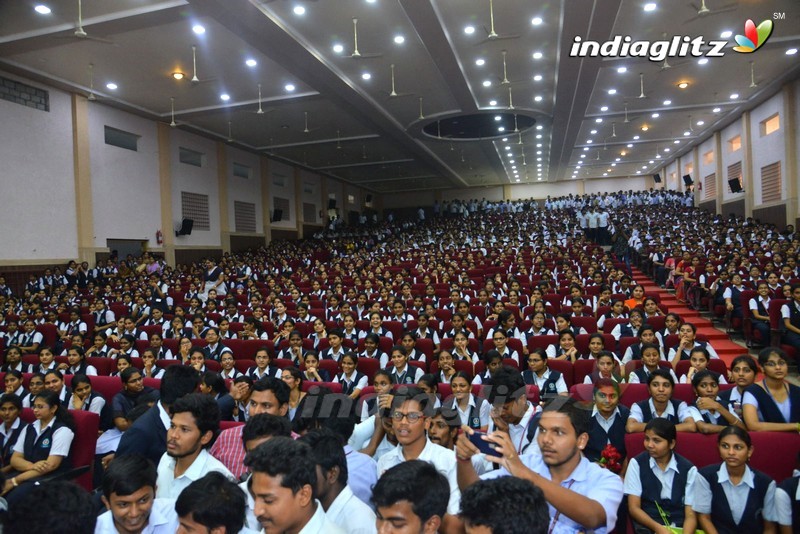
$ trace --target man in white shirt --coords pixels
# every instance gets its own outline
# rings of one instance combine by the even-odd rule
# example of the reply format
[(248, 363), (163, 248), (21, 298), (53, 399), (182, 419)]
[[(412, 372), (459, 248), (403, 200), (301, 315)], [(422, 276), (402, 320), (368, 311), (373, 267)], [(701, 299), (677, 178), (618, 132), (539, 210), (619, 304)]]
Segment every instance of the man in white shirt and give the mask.
[(186, 534), (196, 532), (204, 532), (218, 534), (255, 534), (255, 531), (244, 527), (245, 519), (246, 497), (245, 492), (236, 484), (217, 472), (210, 472), (203, 477), (193, 482), (182, 491), (175, 503), (175, 510), (179, 518), (180, 528), (176, 534)]
[(135, 453), (122, 456), (113, 460), (103, 474), (101, 501), (109, 509), (97, 518), (95, 534), (123, 533), (128, 534), (174, 534), (179, 526), (172, 499), (155, 499), (155, 489), (157, 477), (156, 469), (152, 462), (142, 455)]
[(433, 464), (439, 472), (446, 476), (450, 484), (451, 491), (447, 510), (449, 514), (456, 515), (459, 509), (460, 494), (456, 476), (456, 459), (453, 451), (431, 442), (426, 435), (429, 415), (433, 412), (433, 406), (429, 404), (429, 397), (416, 387), (411, 387), (404, 392), (399, 389), (393, 400), (391, 414), (393, 430), (398, 443), (396, 447), (378, 460), (377, 470), (379, 479), (388, 469), (406, 461), (419, 459)]
[(199, 479), (209, 472), (216, 471), (231, 479), (235, 478), (224, 465), (208, 453), (206, 449), (219, 429), (220, 412), (217, 403), (211, 396), (194, 392), (179, 399), (171, 406), (171, 423), (167, 433), (167, 448), (158, 465), (157, 494), (159, 498), (176, 498), (190, 483)]
[(254, 501), (254, 512), (265, 534), (288, 532), (296, 532), (300, 534), (344, 534), (344, 531), (327, 517), (321, 504), (316, 498), (317, 470), (308, 445), (281, 436), (272, 438), (252, 451), (245, 460), (252, 473), (249, 483), (249, 489)]
[(341, 445), (341, 438), (330, 430), (319, 429), (309, 432), (299, 440), (310, 446), (317, 469), (317, 496), (329, 519), (350, 534), (376, 534), (375, 513), (355, 495), (348, 485), (348, 463), (344, 450)]

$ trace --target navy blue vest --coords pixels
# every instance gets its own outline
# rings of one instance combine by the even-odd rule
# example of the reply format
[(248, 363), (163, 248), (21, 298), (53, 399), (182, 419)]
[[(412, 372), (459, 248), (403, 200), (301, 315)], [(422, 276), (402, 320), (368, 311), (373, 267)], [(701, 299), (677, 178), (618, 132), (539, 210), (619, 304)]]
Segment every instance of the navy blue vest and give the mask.
[[(643, 423), (647, 423), (654, 418), (654, 414), (651, 412), (649, 404), (650, 399), (649, 399), (636, 403), (641, 409), (643, 416)], [(672, 404), (675, 415), (667, 415), (665, 418), (677, 425), (681, 422), (678, 419), (679, 408), (681, 401), (674, 399), (670, 399), (668, 403)]]
[[(470, 410), (468, 416), (467, 425), (471, 428), (476, 430), (481, 428), (480, 412), (480, 408), (486, 401), (485, 399), (477, 397), (473, 397), (476, 403), (476, 406), (470, 406)], [(453, 410), (457, 410), (457, 400), (453, 398), (452, 404), (450, 408)]]
[(620, 324), (620, 337), (635, 337), (633, 331), (632, 327), (628, 324)]
[(786, 305), (788, 305), (790, 314), (790, 324), (796, 328), (800, 328), (800, 310), (798, 310), (795, 301), (791, 301)]
[(641, 360), (642, 358), (642, 353), (641, 344), (634, 344), (629, 347), (631, 351), (631, 360)]
[[(696, 347), (701, 347), (707, 350), (707, 342), (701, 341), (695, 341), (694, 347), (688, 351), (684, 350), (680, 351), (680, 360), (685, 361), (690, 360), (690, 352)], [(677, 351), (677, 346), (676, 349)]]
[(778, 486), (780, 488), (786, 492), (790, 499), (792, 504), (792, 522), (793, 532), (798, 532), (800, 529), (800, 501), (796, 497), (798, 485), (800, 478), (795, 476), (783, 480)]
[(722, 486), (718, 481), (718, 474), (721, 464), (713, 464), (699, 470), (699, 475), (703, 476), (708, 482), (712, 493), (712, 501), (711, 514), (714, 525), (720, 534), (734, 534), (763, 531), (763, 507), (766, 494), (772, 479), (759, 471), (753, 470), (755, 488), (749, 492), (744, 511), (739, 524), (734, 522), (731, 510)]
[(7, 439), (0, 433), (0, 463), (3, 467), (9, 465), (11, 457), (13, 454), (13, 448), (16, 443), (21, 432), (26, 426), (21, 420), (19, 426), (13, 430)]
[(642, 492), (641, 499), (641, 506), (643, 511), (660, 524), (662, 523), (661, 517), (655, 504), (656, 502), (667, 514), (669, 522), (678, 526), (682, 526), (685, 518), (684, 504), (686, 485), (689, 470), (693, 467), (693, 464), (678, 454), (674, 453), (679, 473), (674, 474), (672, 484), (672, 492), (669, 500), (663, 500), (661, 496), (662, 485), (653, 472), (649, 464), (650, 456), (646, 451), (636, 456), (635, 460), (639, 465)]
[[(562, 375), (560, 372), (550, 369), (549, 371), (550, 375), (545, 381), (540, 388), (540, 397), (554, 397), (558, 395), (557, 384)], [(535, 380), (533, 371), (529, 370), (525, 370), (523, 373), (523, 378), (526, 384), (534, 385), (538, 384)]]
[(647, 384), (647, 382), (649, 375), (645, 367), (641, 367), (636, 369), (632, 372), (639, 378), (640, 383), (645, 384)]
[(361, 378), (365, 375), (357, 370), (351, 382), (348, 382), (344, 373), (339, 376), (339, 382), (342, 387), (342, 393), (348, 396), (352, 394)]
[(793, 423), (800, 422), (800, 387), (789, 384), (789, 399), (791, 406), (791, 421), (786, 421), (777, 405), (770, 395), (758, 384), (752, 384), (746, 391), (752, 394), (758, 402), (758, 408), (762, 415), (765, 422), (778, 423)]
[(601, 452), (606, 446), (610, 442), (624, 458), (626, 457), (625, 438), (625, 425), (630, 413), (629, 409), (622, 405), (618, 405), (619, 414), (615, 416), (614, 422), (607, 433), (594, 416), (590, 421), (589, 441), (584, 451), (584, 455), (592, 462), (597, 462), (601, 457)]
[[(65, 426), (62, 422), (57, 419), (51, 427), (46, 428), (38, 438), (35, 437), (35, 431), (33, 427), (33, 423), (29, 424), (24, 443), (24, 456), (25, 460), (34, 463), (45, 460), (49, 457), (55, 431)], [(69, 468), (69, 456), (63, 458), (62, 462), (57, 471)]]

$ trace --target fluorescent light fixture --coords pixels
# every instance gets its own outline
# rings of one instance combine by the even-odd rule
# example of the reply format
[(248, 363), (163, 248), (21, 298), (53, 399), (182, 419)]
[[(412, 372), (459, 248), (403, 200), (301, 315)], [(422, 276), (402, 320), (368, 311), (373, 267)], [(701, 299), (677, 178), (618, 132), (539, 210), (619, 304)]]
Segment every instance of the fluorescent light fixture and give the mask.
[(35, 6), (34, 10), (38, 13), (44, 15), (50, 14), (51, 13), (51, 9), (47, 6), (42, 4)]
[(246, 66), (253, 68), (253, 67), (257, 66), (257, 61), (254, 59), (250, 58), (245, 61)]
[(110, 82), (106, 84), (107, 89), (111, 90), (115, 90), (119, 88), (118, 87), (116, 83)]

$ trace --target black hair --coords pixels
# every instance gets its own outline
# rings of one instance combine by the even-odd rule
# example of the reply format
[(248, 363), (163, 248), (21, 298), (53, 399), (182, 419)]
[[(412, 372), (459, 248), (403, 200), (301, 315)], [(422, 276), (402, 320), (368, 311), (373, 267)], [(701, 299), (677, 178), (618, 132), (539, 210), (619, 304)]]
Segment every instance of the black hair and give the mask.
[(380, 370), (376, 371), (373, 377), (373, 385), (375, 380), (378, 376), (383, 376), (389, 380), (391, 383), (392, 379), (392, 376), (390, 372), (385, 369), (378, 369)]
[(72, 345), (68, 350), (68, 352), (73, 350), (78, 353), (81, 358), (81, 360), (83, 360), (85, 356), (85, 352), (83, 348), (81, 346), (77, 345)]
[(747, 354), (743, 354), (734, 358), (730, 366), (731, 371), (739, 364), (745, 363), (756, 375), (758, 372), (758, 367), (755, 361), (751, 356)]
[[(246, 456), (244, 463), (253, 473), (262, 473), (272, 477), (280, 477), (280, 485), (291, 490), (294, 495), (308, 484), (312, 490), (312, 496), (316, 498), (316, 466), (309, 447), (305, 444), (294, 440), (290, 437), (275, 437), (260, 445)], [(252, 484), (252, 477), (249, 483)]]
[(252, 392), (268, 391), (272, 391), (279, 405), (283, 405), (289, 402), (290, 391), (288, 385), (279, 378), (265, 376), (260, 379), (252, 383)]
[(109, 499), (112, 493), (122, 496), (130, 495), (145, 487), (152, 487), (155, 495), (155, 489), (157, 478), (157, 472), (156, 467), (151, 460), (139, 453), (133, 453), (116, 457), (111, 461), (103, 474), (101, 486), (103, 496)]
[(442, 406), (435, 409), (431, 416), (433, 418), (441, 416), (447, 424), (450, 429), (459, 429), (461, 426), (461, 422), (460, 417), (455, 409)]
[(437, 386), (438, 382), (438, 378), (435, 374), (427, 373), (423, 374), (417, 382), (417, 385), (424, 384), (430, 388), (436, 393)]
[(344, 333), (342, 329), (336, 328), (334, 329), (333, 329), (328, 332), (328, 336), (334, 335), (342, 339), (344, 338)]
[(749, 450), (752, 446), (752, 442), (749, 433), (745, 430), (737, 426), (729, 425), (724, 428), (718, 435), (718, 443), (721, 443), (722, 439), (729, 435), (733, 435), (737, 437), (743, 441), (747, 446)]
[(651, 431), (659, 437), (669, 442), (677, 441), (677, 433), (675, 424), (666, 418), (658, 417), (650, 420), (645, 427), (645, 432)]
[(507, 534), (546, 534), (550, 523), (549, 512), (547, 502), (541, 489), (526, 479), (514, 477), (500, 477), (495, 479), (481, 480), (470, 486), (462, 493), (460, 515), (468, 526), (487, 526), (492, 532)]
[(120, 373), (120, 378), (123, 384), (123, 385), (127, 384), (131, 377), (135, 374), (142, 374), (141, 370), (135, 367), (129, 367), (125, 369)]
[(213, 371), (206, 371), (201, 376), (201, 383), (208, 387), (210, 387), (213, 392), (220, 395), (225, 394), (227, 390), (224, 380), (221, 375)]
[(90, 387), (92, 387), (91, 381), (87, 375), (83, 374), (74, 374), (71, 380), (71, 387), (73, 391), (77, 388), (77, 386), (83, 383), (89, 384)]
[(379, 345), (380, 341), (380, 336), (372, 332), (371, 332), (364, 337), (364, 341), (369, 340), (374, 342), (376, 346)]
[[(182, 490), (175, 503), (175, 511), (179, 517), (190, 517), (194, 521), (204, 526), (209, 530), (219, 527), (225, 527), (225, 532), (233, 533), (241, 531), (244, 525), (247, 501), (244, 491), (235, 483), (231, 481), (222, 473), (211, 471), (201, 478), (190, 483), (186, 488)], [(213, 502), (213, 506), (208, 505)]]
[(782, 360), (786, 360), (787, 358), (786, 352), (779, 347), (769, 346), (771, 347), (766, 347), (759, 352), (758, 356), (758, 360), (759, 364), (763, 367), (765, 363), (769, 361), (769, 357), (773, 355), (773, 354), (777, 356)]
[(408, 401), (416, 401), (420, 406), (420, 411), (424, 413), (425, 416), (430, 416), (433, 410), (433, 403), (431, 403), (430, 397), (419, 388), (415, 386), (411, 386), (407, 387), (401, 387), (395, 390), (392, 402), (392, 410), (397, 409), (403, 404)]
[(22, 410), (23, 407), (21, 398), (15, 394), (11, 393), (12, 394), (3, 394), (0, 398), (0, 406), (6, 403), (10, 403), (18, 410)]
[(705, 357), (706, 361), (710, 361), (710, 356), (709, 352), (705, 347), (699, 346), (694, 346), (690, 351), (690, 355), (696, 353), (701, 353)]
[(167, 367), (161, 380), (160, 389), (160, 398), (163, 405), (169, 406), (177, 400), (185, 395), (192, 393), (196, 391), (200, 380), (200, 376), (195, 369), (189, 366), (177, 365), (172, 365)]
[(692, 387), (696, 389), (702, 381), (704, 379), (710, 377), (719, 385), (719, 377), (714, 373), (707, 369), (697, 372), (692, 378), (691, 383)]
[(550, 401), (544, 409), (544, 411), (551, 411), (563, 414), (568, 416), (577, 436), (590, 432), (590, 425), (591, 411), (572, 397), (563, 397), (559, 396)]
[(207, 432), (211, 432), (211, 440), (205, 446), (210, 447), (219, 432), (220, 411), (218, 403), (209, 395), (204, 395), (201, 393), (190, 393), (175, 401), (170, 407), (171, 415), (188, 412), (191, 413), (197, 427), (200, 431), (200, 435), (204, 436)]
[(64, 379), (64, 377), (62, 373), (57, 369), (49, 369), (51, 370), (47, 370), (44, 374), (45, 380), (47, 376), (51, 374), (57, 376), (62, 382)]
[(669, 369), (660, 368), (653, 371), (649, 376), (647, 381), (648, 389), (651, 384), (655, 378), (660, 377), (668, 380), (674, 390), (675, 383), (674, 379), (671, 374)]
[(487, 351), (483, 357), (484, 362), (487, 367), (493, 361), (498, 359), (502, 361), (504, 357), (496, 349), (492, 349)]
[(450, 486), (447, 478), (443, 475), (430, 463), (419, 460), (409, 460), (401, 463), (386, 471), (378, 480), (373, 488), (372, 501), (377, 508), (390, 507), (401, 501), (407, 501), (411, 503), (413, 513), (418, 516), (423, 524), (431, 518), (438, 515), (442, 519), (446, 513), (450, 495)]
[(248, 441), (266, 437), (273, 437), (280, 436), (289, 437), (291, 434), (291, 425), (287, 418), (266, 413), (262, 413), (250, 417), (245, 424), (242, 430), (242, 440), (243, 446)]
[(324, 429), (314, 429), (309, 432), (299, 439), (300, 441), (307, 444), (310, 448), (312, 457), (317, 465), (322, 469), (323, 473), (327, 472), (335, 468), (340, 469), (336, 480), (343, 487), (347, 484), (348, 478), (348, 469), (347, 460), (344, 449), (338, 436), (330, 430)]
[(487, 400), (492, 405), (496, 405), (499, 401), (503, 404), (517, 400), (520, 397), (526, 395), (525, 383), (521, 373), (518, 370), (508, 366), (504, 366), (496, 372), (492, 377), (492, 383), (487, 394)]
[(28, 495), (11, 506), (5, 526), (5, 532), (34, 532), (42, 534), (51, 534), (63, 532), (74, 534), (93, 534), (95, 530), (97, 515), (92, 499), (85, 490), (73, 482), (61, 481), (53, 481), (40, 485), (35, 485)]

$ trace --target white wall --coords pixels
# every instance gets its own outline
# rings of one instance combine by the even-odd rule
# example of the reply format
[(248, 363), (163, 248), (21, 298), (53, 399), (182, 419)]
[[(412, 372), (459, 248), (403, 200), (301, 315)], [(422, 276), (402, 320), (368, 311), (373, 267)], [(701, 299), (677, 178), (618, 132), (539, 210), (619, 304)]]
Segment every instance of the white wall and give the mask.
[[(150, 246), (155, 246), (156, 232), (161, 226), (161, 212), (156, 123), (97, 103), (89, 105), (89, 132), (94, 228), (94, 247), (107, 247), (107, 239), (150, 240)], [(105, 144), (105, 126), (139, 135), (137, 152)], [(166, 232), (172, 229), (161, 229)]]
[[(753, 188), (753, 203), (754, 207), (762, 205), (761, 168), (777, 161), (781, 161), (782, 185), (781, 199), (786, 199), (786, 186), (787, 178), (786, 171), (784, 133), (785, 135), (786, 118), (783, 112), (783, 94), (780, 92), (752, 111), (750, 115), (750, 123), (753, 159), (752, 172), (753, 183), (757, 185)], [(760, 129), (760, 122), (777, 113), (780, 113), (780, 129), (772, 134), (762, 137)]]
[(502, 186), (490, 186), (492, 187), (476, 188), (465, 188), (443, 191), (441, 197), (443, 201), (476, 199), (480, 200), (484, 198), (489, 201), (498, 201), (503, 200), (503, 196), (504, 194)]
[[(236, 232), (234, 201), (255, 203), (256, 233), (264, 233), (263, 224), (261, 194), (260, 159), (257, 155), (226, 145), (228, 192), (228, 210), (229, 228), (231, 232)], [(250, 179), (241, 178), (233, 174), (233, 162), (250, 167)]]
[(71, 102), (69, 94), (4, 73), (3, 76), (49, 91), (50, 112), (44, 112), (0, 99), (0, 177), (2, 205), (0, 213), (0, 260), (21, 260), (72, 259), (77, 257), (78, 245), (77, 237)]
[[(716, 197), (709, 197), (705, 181), (706, 176), (712, 174), (716, 174), (716, 166), (717, 156), (714, 138), (714, 136), (702, 142), (699, 148), (698, 170), (692, 174), (696, 185), (702, 184), (702, 190), (698, 187), (697, 195), (698, 202), (703, 202), (712, 200)], [(710, 152), (710, 161), (706, 162), (706, 154)]]
[(296, 229), (297, 216), (295, 202), (295, 191), (294, 168), (284, 163), (273, 160), (269, 162), (269, 174), (268, 178), (269, 196), (269, 200), (270, 204), (268, 208), (271, 214), (274, 210), (274, 197), (284, 198), (289, 200), (289, 210), (283, 212), (281, 221), (271, 223), (271, 227), (279, 229)]
[(652, 182), (652, 178), (643, 176), (629, 176), (627, 177), (620, 177), (600, 179), (585, 180), (584, 188), (585, 194), (598, 194), (606, 192), (612, 192), (632, 190), (640, 190), (649, 189)]
[[(182, 219), (181, 191), (209, 195), (209, 231), (199, 231), (195, 225), (191, 235), (176, 237), (175, 242), (176, 246), (221, 246), (220, 223), (217, 145), (214, 141), (177, 129), (171, 129), (170, 152), (172, 190), (172, 209), (174, 224), (179, 225)], [(179, 150), (180, 146), (204, 154), (203, 166), (199, 167), (179, 162)]]
[[(301, 199), (303, 204), (313, 204), (315, 207), (315, 218), (311, 220), (304, 220), (304, 223), (315, 224), (323, 224), (325, 220), (319, 216), (320, 211), (323, 210), (322, 197), (322, 181), (321, 176), (303, 169), (300, 173), (301, 185)], [(323, 208), (327, 209), (327, 202)]]

